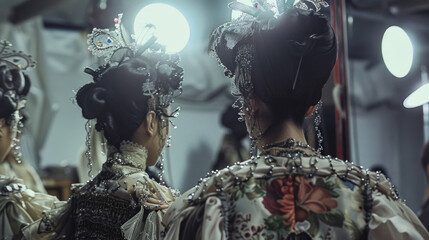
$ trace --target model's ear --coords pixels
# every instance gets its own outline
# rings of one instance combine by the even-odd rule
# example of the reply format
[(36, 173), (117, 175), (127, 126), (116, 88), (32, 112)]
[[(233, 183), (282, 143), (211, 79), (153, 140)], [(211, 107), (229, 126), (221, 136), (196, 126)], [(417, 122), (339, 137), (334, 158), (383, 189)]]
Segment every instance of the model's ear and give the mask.
[(156, 113), (153, 111), (149, 111), (146, 116), (146, 118), (143, 124), (146, 132), (149, 136), (152, 136), (156, 134), (157, 133), (158, 121), (157, 123)]
[(313, 114), (317, 107), (317, 105), (313, 105), (312, 107), (311, 105), (307, 112), (305, 116), (307, 118), (311, 116)]

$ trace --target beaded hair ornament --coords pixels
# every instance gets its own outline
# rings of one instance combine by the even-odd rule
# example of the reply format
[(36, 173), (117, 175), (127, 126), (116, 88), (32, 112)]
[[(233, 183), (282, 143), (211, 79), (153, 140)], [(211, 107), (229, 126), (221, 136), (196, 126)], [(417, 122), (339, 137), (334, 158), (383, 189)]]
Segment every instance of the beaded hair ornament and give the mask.
[[(106, 63), (95, 70), (86, 67), (85, 72), (93, 76), (96, 83), (107, 69), (120, 65), (123, 61), (140, 56), (145, 56), (152, 59), (157, 59), (156, 69), (157, 71), (157, 76), (152, 76), (148, 68), (142, 66), (136, 70), (146, 73), (147, 77), (142, 86), (142, 93), (144, 96), (157, 97), (157, 101), (152, 101), (157, 107), (166, 108), (173, 102), (174, 97), (180, 95), (182, 91), (183, 69), (178, 66), (180, 59), (177, 54), (169, 54), (165, 53), (165, 47), (157, 43), (156, 28), (152, 23), (145, 26), (144, 34), (140, 34), (139, 39), (133, 34), (129, 35), (122, 23), (122, 18), (123, 14), (118, 14), (118, 17), (114, 19), (115, 25), (115, 30), (93, 28), (92, 33), (88, 34), (88, 48), (94, 55), (105, 59)], [(137, 39), (140, 44), (137, 44)]]
[(0, 64), (3, 65), (3, 64), (7, 66), (8, 68), (12, 69), (25, 70), (29, 68), (34, 68), (36, 64), (35, 61), (32, 60), (31, 56), (26, 54), (21, 51), (18, 51), (12, 48), (12, 44), (9, 42), (5, 40), (1, 40), (0, 43)]
[[(17, 136), (12, 139), (11, 147), (13, 150), (14, 158), (17, 163), (21, 163), (22, 154), (20, 151), (20, 140), (19, 136), (23, 127), (22, 116), (20, 110), (24, 108), (26, 101), (23, 95), (24, 88), (27, 88), (24, 75), (22, 75), (22, 71), (35, 67), (36, 63), (32, 60), (31, 56), (26, 54), (21, 51), (18, 51), (12, 48), (12, 44), (5, 40), (0, 40), (0, 66), (5, 67), (2, 78), (0, 92), (0, 100), (5, 99), (9, 99), (9, 104), (11, 101), (17, 104), (11, 108), (15, 111), (11, 113), (15, 122), (12, 125), (12, 129), (17, 132)], [(13, 76), (11, 71), (18, 70), (17, 75)]]

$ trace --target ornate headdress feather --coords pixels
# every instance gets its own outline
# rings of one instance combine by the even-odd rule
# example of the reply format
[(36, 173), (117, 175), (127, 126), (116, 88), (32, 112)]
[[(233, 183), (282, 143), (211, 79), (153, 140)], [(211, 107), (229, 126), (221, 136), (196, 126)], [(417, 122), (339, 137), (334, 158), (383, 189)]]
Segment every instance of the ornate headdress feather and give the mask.
[(142, 87), (142, 94), (151, 97), (157, 96), (159, 106), (163, 107), (167, 107), (173, 102), (173, 98), (181, 94), (182, 90), (181, 84), (183, 80), (183, 69), (178, 66), (180, 59), (178, 54), (169, 54), (165, 53), (165, 47), (157, 43), (156, 31), (156, 27), (150, 23), (145, 26), (144, 34), (140, 34), (137, 38), (136, 34), (129, 35), (122, 23), (122, 14), (118, 14), (118, 17), (114, 19), (115, 25), (115, 30), (93, 28), (92, 33), (88, 34), (88, 48), (94, 55), (105, 59), (106, 63), (95, 70), (86, 67), (85, 72), (93, 76), (96, 83), (107, 69), (120, 65), (125, 60), (141, 56), (144, 56), (152, 59), (156, 59), (156, 69), (159, 76), (151, 76), (149, 70), (143, 67), (136, 69), (143, 72), (147, 72), (147, 77)]
[(9, 42), (5, 40), (1, 40), (0, 43), (0, 64), (4, 64), (11, 69), (26, 70), (26, 69), (35, 67), (36, 63), (32, 60), (31, 56), (23, 53), (22, 51), (18, 51), (12, 48), (12, 44)]
[(15, 113), (15, 118), (19, 120), (19, 110), (23, 108), (26, 102), (25, 97), (28, 93), (30, 84), (29, 80), (22, 72), (22, 71), (35, 67), (36, 63), (32, 60), (31, 56), (26, 54), (21, 51), (18, 51), (12, 48), (12, 44), (5, 40), (0, 40), (0, 69), (1, 73), (0, 80), (0, 101), (1, 105), (0, 110), (0, 117), (4, 117)]

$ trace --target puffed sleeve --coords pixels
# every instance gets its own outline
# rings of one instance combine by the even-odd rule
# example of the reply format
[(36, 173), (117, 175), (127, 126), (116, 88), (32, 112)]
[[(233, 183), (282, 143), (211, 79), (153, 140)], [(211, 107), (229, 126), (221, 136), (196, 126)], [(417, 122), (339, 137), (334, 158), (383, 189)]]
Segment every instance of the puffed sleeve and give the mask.
[(28, 225), (33, 221), (30, 215), (26, 212), (24, 208), (19, 205), (18, 203), (7, 197), (0, 198), (0, 234), (2, 237), (2, 239), (12, 239), (20, 235), (20, 231), (22, 227)]
[(164, 229), (161, 223), (166, 209), (154, 210), (157, 206), (149, 206), (147, 202), (148, 198), (159, 200), (164, 204), (171, 204), (175, 199), (178, 194), (175, 190), (159, 184), (148, 177), (146, 173), (139, 173), (120, 180), (120, 184), (132, 194), (136, 196), (141, 206), (141, 208), (139, 212), (121, 226), (122, 231), (125, 239), (129, 240), (140, 239), (161, 239), (161, 233)]
[(133, 217), (121, 226), (125, 239), (130, 240), (138, 239), (140, 240), (144, 240), (161, 239), (161, 232), (163, 229), (161, 223), (162, 218), (164, 214), (164, 210), (152, 211), (147, 211), (142, 207), (140, 211)]
[(182, 198), (177, 200), (168, 210), (163, 220), (163, 224), (167, 226), (165, 238), (166, 240), (181, 239), (191, 240), (196, 239), (226, 239), (226, 235), (224, 229), (224, 214), (222, 214), (222, 204), (220, 199), (215, 196), (208, 196), (203, 203), (191, 205), (187, 205), (185, 200)]
[(22, 229), (23, 237), (22, 239), (35, 240), (51, 240), (60, 238), (60, 236), (68, 236), (69, 230), (73, 227), (71, 216), (71, 206), (70, 202), (62, 201), (58, 201), (53, 205), (52, 209), (44, 212), (43, 217), (32, 223), (28, 226)]
[(28, 189), (21, 194), (22, 198), (23, 205), (25, 206), (26, 210), (34, 220), (36, 220), (43, 217), (43, 212), (49, 210), (54, 207), (55, 204), (60, 201), (57, 198), (57, 197), (46, 194), (35, 192), (29, 189)]
[(423, 239), (429, 239), (429, 235), (427, 231), (420, 221), (411, 209), (408, 208), (405, 204), (398, 200), (394, 200), (379, 192), (375, 192), (373, 195), (373, 209), (370, 222), (369, 223), (369, 239), (374, 239), (404, 240), (408, 239), (412, 240)]
[(203, 224), (202, 225), (202, 239), (226, 239), (226, 235), (224, 229), (224, 214), (222, 214), (222, 205), (221, 200), (217, 197), (214, 196), (207, 198), (205, 205), (204, 216), (202, 220)]
[(15, 239), (21, 235), (21, 229), (29, 225), (43, 216), (43, 211), (50, 209), (58, 199), (55, 197), (40, 193), (36, 193), (32, 190), (28, 189), (22, 184), (21, 184), (19, 179), (3, 179), (3, 182), (6, 182), (4, 189), (11, 189), (0, 197), (0, 233), (3, 238), (1, 239)]

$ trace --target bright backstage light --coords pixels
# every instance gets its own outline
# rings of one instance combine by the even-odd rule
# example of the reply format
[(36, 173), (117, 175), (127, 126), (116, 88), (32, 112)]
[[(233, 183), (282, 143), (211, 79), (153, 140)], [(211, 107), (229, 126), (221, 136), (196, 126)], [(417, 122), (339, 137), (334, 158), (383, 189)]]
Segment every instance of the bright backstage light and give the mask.
[(429, 83), (426, 83), (411, 94), (405, 99), (403, 103), (404, 107), (409, 108), (413, 108), (418, 107), (424, 104), (429, 102)]
[(413, 58), (414, 52), (412, 43), (409, 37), (405, 31), (401, 28), (397, 26), (390, 26), (385, 32), (383, 36), (382, 43), (382, 56), (385, 64), (388, 69), (395, 77), (402, 78), (406, 76), (409, 72), (411, 68), (413, 62)]
[[(141, 43), (145, 41), (149, 31), (155, 31), (155, 35), (158, 37), (157, 43), (161, 44), (166, 46), (166, 53), (176, 53), (181, 51), (185, 47), (189, 40), (190, 36), (190, 29), (187, 19), (177, 9), (169, 5), (161, 3), (157, 3), (155, 4), (151, 4), (141, 9), (136, 16), (134, 23), (134, 32), (137, 43)], [(150, 28), (149, 26), (154, 26), (154, 28)]]

